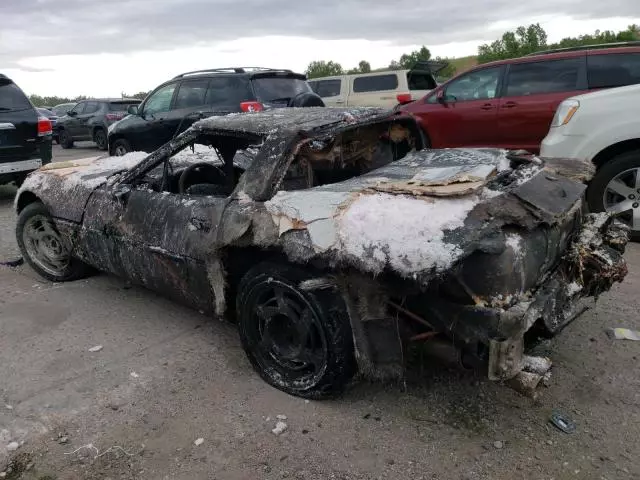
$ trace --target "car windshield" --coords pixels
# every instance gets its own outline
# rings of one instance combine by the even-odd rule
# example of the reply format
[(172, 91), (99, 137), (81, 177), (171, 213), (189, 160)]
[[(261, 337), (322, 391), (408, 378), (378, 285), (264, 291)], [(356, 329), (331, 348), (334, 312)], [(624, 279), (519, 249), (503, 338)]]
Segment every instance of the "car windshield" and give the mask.
[(67, 112), (71, 110), (75, 105), (76, 104), (70, 103), (68, 104), (64, 104), (58, 105), (53, 108), (53, 113), (58, 116), (63, 116), (67, 114)]
[(0, 80), (0, 111), (14, 111), (25, 110), (33, 108), (27, 97), (25, 95), (16, 84), (10, 81)]
[(276, 101), (287, 101), (301, 93), (312, 92), (311, 88), (306, 81), (298, 78), (278, 77), (267, 77), (265, 78), (257, 78), (253, 79), (253, 85), (257, 100), (264, 103), (268, 103)]

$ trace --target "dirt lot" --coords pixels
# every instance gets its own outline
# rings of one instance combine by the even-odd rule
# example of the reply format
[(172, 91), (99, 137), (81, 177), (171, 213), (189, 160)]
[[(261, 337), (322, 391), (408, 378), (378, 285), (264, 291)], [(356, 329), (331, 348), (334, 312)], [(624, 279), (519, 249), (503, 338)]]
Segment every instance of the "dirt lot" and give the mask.
[[(560, 337), (540, 347), (556, 362), (551, 383), (537, 402), (469, 373), (449, 370), (427, 361), (414, 363), (403, 386), (355, 382), (340, 400), (309, 403), (282, 393), (261, 382), (245, 358), (233, 325), (211, 319), (105, 274), (63, 285), (41, 281), (26, 267), (0, 268), (0, 470), (10, 479), (317, 479), (628, 479), (640, 477), (640, 371), (637, 367), (640, 342), (609, 340), (603, 329), (615, 325), (639, 329), (640, 246), (631, 244), (627, 256), (631, 270), (626, 282), (601, 298), (596, 308), (567, 328)], [(16, 257), (11, 206), (14, 190), (3, 186), (0, 190), (0, 262)], [(561, 433), (547, 422), (554, 408), (573, 418), (578, 427), (574, 434)], [(278, 437), (271, 432), (279, 415), (286, 415), (287, 431)], [(101, 344), (101, 352), (88, 351)]]

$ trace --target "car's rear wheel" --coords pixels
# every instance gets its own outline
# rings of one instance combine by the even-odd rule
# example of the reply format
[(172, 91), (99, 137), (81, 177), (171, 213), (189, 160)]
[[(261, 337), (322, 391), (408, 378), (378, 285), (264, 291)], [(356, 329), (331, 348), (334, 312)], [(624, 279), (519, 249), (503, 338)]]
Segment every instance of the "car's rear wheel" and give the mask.
[(74, 280), (86, 276), (90, 271), (89, 267), (78, 259), (72, 257), (45, 206), (39, 202), (35, 202), (26, 206), (21, 212), (17, 221), (16, 231), (17, 241), (23, 257), (39, 275), (51, 281), (58, 282)]
[(113, 155), (118, 156), (122, 156), (132, 151), (132, 147), (128, 141), (124, 139), (119, 139), (114, 142), (112, 150)]
[(58, 135), (59, 141), (60, 144), (63, 149), (68, 149), (73, 147), (74, 143), (73, 139), (72, 138), (66, 130), (61, 130)]
[(99, 128), (95, 130), (94, 135), (94, 141), (99, 149), (102, 150), (106, 150), (107, 148), (107, 136), (105, 131), (103, 128)]
[(587, 198), (590, 209), (595, 212), (606, 211), (614, 213), (631, 227), (631, 236), (636, 240), (640, 239), (640, 150), (634, 150), (616, 156), (599, 168), (589, 186), (587, 193)]
[(246, 273), (238, 286), (237, 303), (237, 315), (240, 337), (245, 351), (253, 366), (265, 381), (277, 388), (290, 394), (306, 398), (319, 398), (330, 397), (341, 391), (352, 377), (356, 369), (352, 334), (348, 315), (341, 295), (330, 289), (308, 291), (300, 288), (300, 283), (314, 277), (312, 273), (290, 265), (268, 262), (259, 264)]

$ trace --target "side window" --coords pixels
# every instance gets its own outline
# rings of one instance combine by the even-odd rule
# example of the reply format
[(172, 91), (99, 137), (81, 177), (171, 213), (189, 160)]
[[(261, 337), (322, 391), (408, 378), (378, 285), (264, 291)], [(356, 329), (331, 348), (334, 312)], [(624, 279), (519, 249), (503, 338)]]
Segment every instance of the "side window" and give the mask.
[(199, 79), (197, 80), (183, 81), (180, 86), (177, 94), (174, 109), (177, 109), (195, 107), (205, 105), (205, 98), (210, 79)]
[(218, 109), (232, 111), (239, 111), (240, 103), (256, 99), (251, 92), (249, 81), (245, 76), (232, 76), (228, 77), (224, 76), (213, 76), (210, 80), (208, 89), (205, 100), (205, 104)]
[(640, 83), (640, 53), (632, 53), (628, 54), (610, 54), (590, 55), (587, 57), (588, 79), (589, 88), (606, 88), (623, 86)]
[(330, 80), (323, 80), (317, 81), (314, 89), (315, 93), (321, 97), (331, 97), (340, 95), (341, 85), (342, 80), (338, 79), (332, 79)]
[[(445, 96), (448, 101), (462, 101), (483, 100), (492, 99), (496, 97), (498, 85), (500, 78), (502, 67), (492, 67), (468, 73), (450, 82), (445, 91)], [(435, 103), (436, 97), (434, 96), (428, 100), (434, 100), (429, 103)]]
[(176, 87), (175, 83), (161, 88), (152, 95), (145, 104), (143, 112), (145, 114), (152, 114), (166, 112), (170, 110), (171, 102)]
[(89, 114), (97, 112), (100, 108), (100, 106), (98, 102), (92, 101), (90, 101), (85, 103), (84, 112), (82, 113), (87, 114)]
[(398, 86), (398, 79), (396, 73), (392, 74), (357, 77), (353, 80), (353, 93), (360, 93), (380, 91), (395, 90)]
[(79, 114), (83, 113), (85, 106), (86, 103), (85, 102), (81, 102), (77, 104), (71, 111), (77, 114)]
[(509, 97), (572, 91), (578, 90), (578, 80), (583, 57), (567, 59), (544, 61), (529, 63), (512, 64), (509, 69), (505, 95)]

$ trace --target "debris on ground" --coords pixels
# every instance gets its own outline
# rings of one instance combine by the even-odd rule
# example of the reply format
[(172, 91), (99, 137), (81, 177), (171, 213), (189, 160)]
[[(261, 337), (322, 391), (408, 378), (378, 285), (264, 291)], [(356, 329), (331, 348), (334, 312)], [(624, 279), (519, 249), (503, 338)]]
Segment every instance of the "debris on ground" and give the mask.
[(13, 410), (13, 406), (8, 404), (5, 404), (5, 408), (8, 410)]
[(8, 444), (6, 448), (7, 448), (8, 451), (13, 451), (17, 450), (20, 446), (21, 445), (17, 442), (13, 441)]
[(287, 430), (288, 426), (285, 422), (281, 421), (278, 421), (275, 426), (276, 427), (272, 429), (272, 433), (276, 435), (279, 435), (283, 433)]
[(204, 442), (204, 438), (199, 438), (194, 441), (194, 445), (199, 446), (203, 444)]
[(550, 417), (550, 422), (560, 430), (568, 434), (574, 433), (576, 429), (576, 426), (574, 422), (564, 414), (555, 410)]
[(498, 440), (499, 441), (495, 441), (493, 445), (495, 449), (502, 449), (504, 445), (503, 442)]
[(624, 328), (610, 328), (606, 330), (607, 335), (612, 339), (620, 340), (621, 339), (640, 341), (640, 331), (636, 331)]
[(88, 351), (93, 353), (98, 352), (100, 352), (103, 348), (103, 346), (101, 345), (96, 345), (96, 346), (89, 348)]
[(277, 416), (276, 414), (276, 418), (279, 420), (287, 420), (287, 416), (282, 414), (278, 414)]
[(137, 378), (139, 377), (139, 373), (138, 375), (135, 371), (132, 371), (130, 374), (131, 377), (133, 378)]

